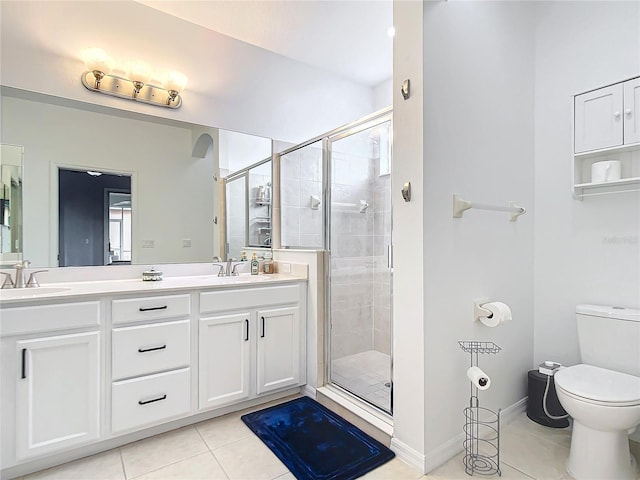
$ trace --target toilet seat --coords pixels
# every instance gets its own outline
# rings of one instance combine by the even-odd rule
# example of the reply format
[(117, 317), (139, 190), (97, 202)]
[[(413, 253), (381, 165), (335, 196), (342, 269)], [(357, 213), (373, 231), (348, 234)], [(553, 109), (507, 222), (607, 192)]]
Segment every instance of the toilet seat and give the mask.
[(627, 374), (585, 364), (579, 364), (559, 371), (554, 377), (556, 388), (562, 389), (567, 395), (582, 401), (594, 404), (614, 407), (635, 406), (640, 405), (640, 378)]

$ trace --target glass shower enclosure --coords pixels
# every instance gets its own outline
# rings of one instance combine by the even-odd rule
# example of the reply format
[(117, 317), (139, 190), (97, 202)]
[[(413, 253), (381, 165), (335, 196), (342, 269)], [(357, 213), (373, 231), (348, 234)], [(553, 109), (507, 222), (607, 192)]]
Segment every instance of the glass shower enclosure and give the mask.
[(328, 161), (327, 167), (328, 183), (327, 201), (328, 207), (327, 236), (329, 254), (328, 269), (328, 311), (329, 315), (328, 348), (328, 374), (330, 383), (339, 387), (387, 413), (392, 414), (392, 341), (391, 337), (392, 311), (392, 281), (391, 246), (392, 242), (391, 168), (391, 114), (363, 123), (328, 137), (326, 144)]

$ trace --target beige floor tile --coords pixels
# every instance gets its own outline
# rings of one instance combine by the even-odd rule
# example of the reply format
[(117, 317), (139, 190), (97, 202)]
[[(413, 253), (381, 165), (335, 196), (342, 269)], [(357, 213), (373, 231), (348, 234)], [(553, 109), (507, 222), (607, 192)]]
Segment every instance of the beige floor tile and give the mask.
[(124, 480), (125, 478), (119, 449), (115, 449), (106, 452), (81, 459), (25, 476), (23, 480), (113, 480)]
[(275, 480), (296, 480), (296, 477), (290, 472), (288, 472), (276, 478)]
[(571, 443), (571, 428), (562, 428), (562, 429), (543, 426), (533, 421), (527, 417), (526, 413), (522, 413), (518, 417), (508, 424), (503, 427), (502, 431), (509, 431), (527, 433), (535, 435), (541, 438), (569, 448)]
[(241, 419), (239, 413), (233, 413), (194, 425), (211, 450), (215, 449), (253, 435), (253, 433), (244, 423)]
[(472, 478), (497, 478), (508, 480), (531, 480), (533, 478), (506, 464), (502, 460), (500, 467), (502, 476), (498, 477), (497, 475), (487, 477), (477, 474), (473, 477), (466, 474), (463, 459), (463, 454), (459, 454), (440, 467), (426, 475), (423, 480), (452, 480)]
[(210, 480), (227, 480), (228, 478), (211, 452), (207, 452), (169, 465), (135, 478), (135, 480), (201, 480), (205, 479)]
[(422, 477), (422, 473), (413, 467), (396, 457), (388, 462), (375, 469), (361, 477), (364, 480), (416, 480)]
[(528, 432), (505, 428), (501, 433), (501, 461), (534, 478), (541, 479), (547, 479), (562, 480), (571, 478), (566, 471), (566, 463), (569, 453), (569, 448), (560, 445)]
[(121, 452), (127, 478), (141, 475), (171, 464), (208, 451), (207, 446), (193, 426), (178, 429), (121, 447)]
[(271, 480), (283, 474), (287, 473), (288, 469), (263, 443), (258, 437), (252, 435), (236, 442), (219, 448), (214, 450), (214, 455), (228, 476), (232, 480)]

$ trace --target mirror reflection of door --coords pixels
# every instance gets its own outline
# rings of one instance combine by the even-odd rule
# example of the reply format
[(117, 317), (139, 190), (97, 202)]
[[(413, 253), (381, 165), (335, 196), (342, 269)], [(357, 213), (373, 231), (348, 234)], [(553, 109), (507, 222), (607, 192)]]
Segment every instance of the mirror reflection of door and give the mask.
[(105, 189), (105, 203), (107, 210), (105, 218), (109, 225), (105, 229), (105, 264), (131, 264), (131, 194), (127, 192), (114, 191), (110, 189)]
[[(64, 169), (60, 167), (58, 176), (59, 198), (59, 266), (90, 266), (131, 263), (131, 207), (130, 203), (131, 183), (131, 176), (93, 171)], [(124, 204), (117, 206), (119, 202), (127, 201), (122, 197), (114, 201), (114, 219), (119, 208), (121, 216), (120, 233), (118, 233), (118, 261), (114, 262), (114, 255), (110, 254), (109, 242), (104, 239), (111, 239), (111, 211), (108, 192), (124, 195), (129, 194), (127, 212), (124, 212)]]

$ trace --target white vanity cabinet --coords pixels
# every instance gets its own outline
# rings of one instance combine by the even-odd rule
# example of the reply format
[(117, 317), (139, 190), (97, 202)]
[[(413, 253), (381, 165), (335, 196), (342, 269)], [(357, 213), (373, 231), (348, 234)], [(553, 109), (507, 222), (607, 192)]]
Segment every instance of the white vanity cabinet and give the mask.
[[(574, 129), (573, 182), (574, 195), (578, 200), (586, 196), (640, 189), (640, 76), (628, 80), (573, 96), (573, 125)], [(592, 180), (592, 167), (596, 162), (613, 161), (620, 162), (620, 178), (597, 182)]]
[(138, 429), (190, 414), (191, 400), (190, 390), (191, 381), (190, 314), (191, 294), (147, 296), (112, 300), (111, 305), (112, 319), (111, 342), (111, 432), (116, 433)]
[[(3, 444), (15, 444), (14, 454), (17, 461), (55, 452), (98, 440), (100, 436), (101, 410), (100, 394), (102, 381), (100, 364), (101, 338), (98, 328), (100, 321), (99, 301), (59, 304), (47, 306), (24, 306), (2, 309), (2, 360)], [(5, 458), (6, 452), (3, 447), (3, 462), (15, 460)]]
[(260, 310), (257, 313), (259, 332), (257, 339), (257, 356), (256, 360), (257, 372), (257, 394), (261, 394), (286, 387), (300, 384), (301, 368), (300, 363), (301, 349), (301, 324), (300, 309), (297, 305), (289, 307)]
[(253, 314), (249, 311), (231, 312), (226, 314), (206, 315), (199, 318), (199, 409), (206, 409), (224, 405), (244, 400), (250, 398), (251, 352), (255, 339), (252, 331), (253, 323)]
[(225, 405), (266, 393), (300, 385), (305, 382), (305, 332), (306, 292), (301, 284), (221, 291), (201, 292), (200, 297), (199, 345), (199, 409), (207, 409)]

